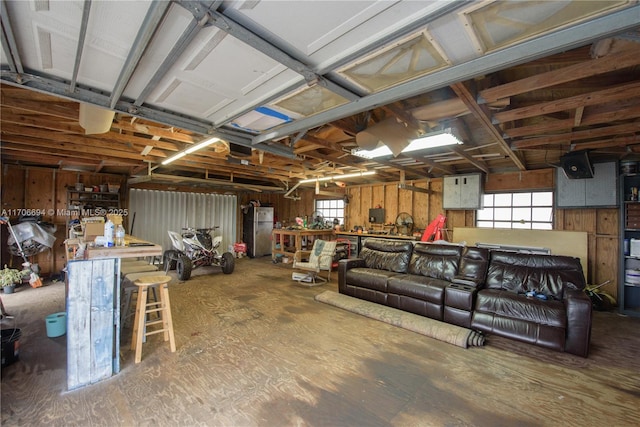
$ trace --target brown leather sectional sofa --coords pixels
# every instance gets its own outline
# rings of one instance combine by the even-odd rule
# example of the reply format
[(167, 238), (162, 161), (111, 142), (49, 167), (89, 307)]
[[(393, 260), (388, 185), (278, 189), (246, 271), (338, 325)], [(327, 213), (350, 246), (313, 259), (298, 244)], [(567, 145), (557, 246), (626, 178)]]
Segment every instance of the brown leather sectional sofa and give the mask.
[(358, 258), (339, 261), (339, 292), (345, 294), (461, 326), (534, 344), (559, 351), (564, 351), (584, 357), (588, 356), (592, 317), (591, 301), (583, 290), (586, 284), (579, 259), (565, 256), (526, 254), (459, 245), (400, 241), (369, 237), (365, 242)]

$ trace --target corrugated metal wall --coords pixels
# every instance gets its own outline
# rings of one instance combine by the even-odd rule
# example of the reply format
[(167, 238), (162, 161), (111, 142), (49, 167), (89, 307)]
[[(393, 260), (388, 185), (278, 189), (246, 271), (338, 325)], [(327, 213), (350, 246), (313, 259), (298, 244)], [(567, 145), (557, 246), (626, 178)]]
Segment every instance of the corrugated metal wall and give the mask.
[(230, 195), (175, 192), (167, 191), (132, 189), (130, 193), (128, 223), (127, 231), (131, 230), (133, 219), (135, 214), (135, 221), (132, 234), (136, 237), (162, 245), (164, 250), (171, 249), (171, 243), (167, 230), (180, 232), (183, 227), (203, 228), (217, 226), (221, 227), (212, 232), (213, 236), (223, 235), (223, 239), (221, 247), (222, 252), (227, 251), (228, 246), (233, 244), (235, 240), (237, 224), (237, 196)]

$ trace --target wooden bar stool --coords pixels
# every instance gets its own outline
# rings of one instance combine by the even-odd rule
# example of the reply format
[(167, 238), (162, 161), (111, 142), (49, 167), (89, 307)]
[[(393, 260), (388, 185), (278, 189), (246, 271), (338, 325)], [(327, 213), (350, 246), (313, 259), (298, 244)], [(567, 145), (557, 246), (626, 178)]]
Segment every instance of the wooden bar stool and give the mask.
[(125, 275), (133, 273), (143, 272), (156, 271), (158, 270), (157, 266), (151, 264), (145, 263), (141, 265), (129, 264), (126, 263), (121, 266), (120, 271), (122, 275)]
[[(125, 275), (121, 281), (121, 288), (122, 290), (120, 315), (121, 313), (121, 327), (126, 327), (130, 323), (130, 319), (134, 314), (135, 310), (131, 308), (131, 303), (136, 301), (134, 299), (134, 294), (137, 295), (138, 287), (134, 282), (138, 279), (143, 277), (158, 276), (158, 271), (147, 271), (149, 272), (132, 273)], [(153, 300), (158, 302), (157, 290), (156, 292), (157, 286), (150, 286)]]
[[(131, 346), (131, 350), (135, 350), (135, 363), (141, 362), (142, 346), (144, 337), (159, 333), (164, 333), (164, 341), (169, 341), (172, 353), (176, 351), (169, 296), (168, 289), (168, 284), (171, 280), (170, 276), (162, 275), (140, 277), (134, 283), (138, 288), (138, 292)], [(160, 289), (158, 302), (148, 302), (148, 289), (153, 286), (158, 286)], [(147, 314), (156, 313), (160, 315), (159, 319), (155, 320), (147, 320)], [(150, 331), (146, 328), (153, 325), (161, 325), (161, 328)]]

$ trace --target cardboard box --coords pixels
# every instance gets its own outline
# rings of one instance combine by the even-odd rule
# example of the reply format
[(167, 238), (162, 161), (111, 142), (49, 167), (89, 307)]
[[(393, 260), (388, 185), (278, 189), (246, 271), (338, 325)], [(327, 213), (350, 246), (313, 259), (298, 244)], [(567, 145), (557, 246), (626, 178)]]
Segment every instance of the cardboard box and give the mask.
[(84, 240), (88, 242), (89, 241), (94, 241), (95, 237), (104, 235), (104, 223), (86, 223), (84, 226)]
[(113, 222), (115, 227), (116, 227), (119, 225), (123, 224), (123, 219), (122, 215), (118, 214), (107, 214), (107, 219), (111, 220)]

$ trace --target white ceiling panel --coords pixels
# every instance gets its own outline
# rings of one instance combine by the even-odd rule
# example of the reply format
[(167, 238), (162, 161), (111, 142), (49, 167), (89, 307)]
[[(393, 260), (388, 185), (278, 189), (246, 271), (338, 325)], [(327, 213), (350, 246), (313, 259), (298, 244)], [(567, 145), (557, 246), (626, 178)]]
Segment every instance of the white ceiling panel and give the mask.
[[(293, 49), (309, 57), (311, 65), (320, 71), (331, 66), (340, 60), (377, 43), (385, 37), (403, 28), (412, 23), (449, 6), (452, 1), (396, 1), (380, 0), (371, 1), (261, 1), (253, 8), (230, 11), (229, 14), (242, 21), (254, 22), (289, 45)], [(283, 22), (294, 22), (296, 25), (283, 25)]]
[[(205, 78), (221, 86), (237, 90), (239, 96), (244, 96), (261, 84), (268, 84), (269, 80), (287, 68), (281, 64), (232, 37), (226, 37), (219, 42), (214, 50), (209, 53), (191, 73), (202, 78)], [(234, 61), (229, 61), (230, 57)]]
[(199, 85), (186, 81), (182, 81), (178, 79), (173, 79), (157, 97), (158, 101), (158, 105), (186, 114), (201, 116), (207, 115), (212, 108), (228, 104), (230, 100), (222, 95), (213, 90), (209, 90)]
[(217, 126), (222, 125), (232, 118), (242, 114), (247, 109), (247, 105), (264, 106), (269, 104), (268, 100), (288, 88), (295, 87), (303, 87), (305, 84), (304, 79), (299, 74), (287, 69), (270, 79), (267, 84), (261, 85), (251, 90), (248, 96), (236, 100), (218, 111), (214, 114), (207, 117), (210, 120)]
[[(191, 83), (190, 87), (200, 87), (203, 91), (198, 95), (204, 103), (209, 102), (209, 108), (190, 111), (186, 106), (195, 104), (189, 98), (194, 95), (189, 90), (183, 94), (181, 88), (186, 86), (182, 84), (175, 88), (171, 97), (181, 106), (177, 111), (196, 116), (205, 117), (215, 122), (221, 120), (216, 113), (222, 108), (235, 103), (243, 105), (259, 103), (263, 93), (277, 91), (284, 85), (291, 85), (300, 80), (297, 73), (287, 73), (279, 79), (274, 78), (285, 72), (287, 68), (270, 58), (232, 37), (219, 37), (221, 31), (209, 28), (202, 31), (198, 38), (192, 44), (192, 49), (180, 58), (168, 72), (148, 99), (150, 105), (173, 109), (174, 107), (165, 103), (167, 88), (174, 85), (175, 79)], [(260, 90), (254, 93), (258, 87)]]
[(428, 28), (430, 33), (445, 53), (449, 61), (453, 64), (459, 64), (477, 58), (482, 53), (476, 47), (468, 32), (465, 27), (465, 22), (458, 13), (447, 15), (434, 21)]
[[(145, 52), (136, 70), (124, 91), (124, 96), (128, 97), (132, 99), (137, 99), (140, 94), (158, 69), (175, 43), (188, 26), (193, 19), (193, 15), (183, 8), (176, 4), (172, 4), (163, 20), (155, 33), (149, 47)], [(184, 54), (189, 55), (186, 51)]]

